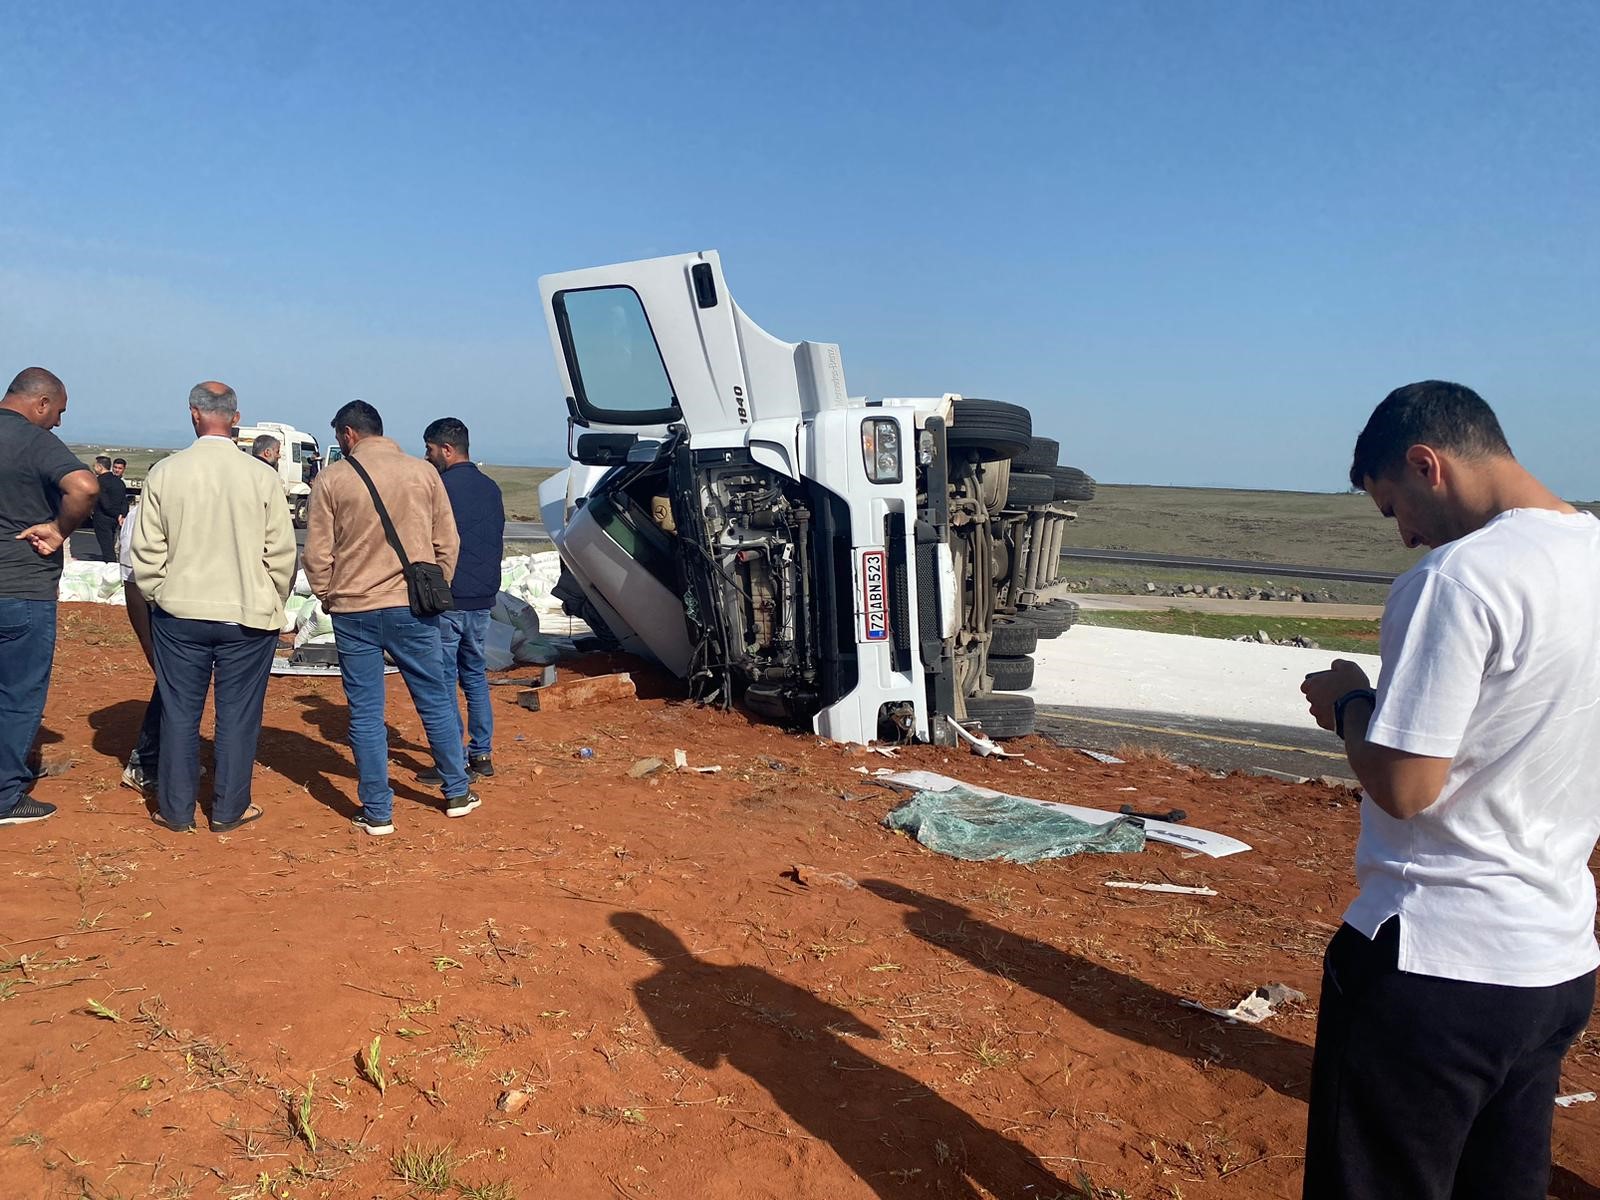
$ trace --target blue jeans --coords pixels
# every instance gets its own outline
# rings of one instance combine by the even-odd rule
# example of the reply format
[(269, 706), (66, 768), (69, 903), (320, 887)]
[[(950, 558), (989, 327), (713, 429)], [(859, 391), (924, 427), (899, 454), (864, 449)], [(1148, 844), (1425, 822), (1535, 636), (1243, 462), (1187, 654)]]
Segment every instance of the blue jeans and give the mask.
[(465, 795), (469, 788), (454, 690), (443, 670), (438, 617), (418, 618), (406, 606), (331, 615), (349, 714), (349, 737), (358, 772), (358, 796), (367, 822), (386, 823), (392, 816), (393, 791), (390, 785), (385, 703), (384, 651), (388, 653), (398, 668), (421, 718), (446, 799)]
[(10, 811), (32, 785), (35, 776), (26, 763), (43, 715), (52, 670), (56, 633), (56, 601), (0, 598), (0, 816)]
[(470, 738), (467, 748), (469, 758), (488, 756), (492, 753), (493, 717), (486, 671), (485, 646), (490, 619), (489, 610), (462, 611), (458, 610), (441, 614), (439, 627), (442, 647), (442, 659), (447, 680), (453, 676), (458, 682), (467, 702), (466, 732)]
[(158, 805), (167, 824), (180, 827), (193, 824), (199, 781), (199, 729), (206, 698), (214, 683), (215, 726), (212, 825), (237, 820), (250, 806), (252, 776), (261, 726), (265, 695), (277, 639), (276, 631), (252, 629), (225, 622), (179, 618), (152, 608), (152, 635), (160, 708), (155, 719), (159, 724)]

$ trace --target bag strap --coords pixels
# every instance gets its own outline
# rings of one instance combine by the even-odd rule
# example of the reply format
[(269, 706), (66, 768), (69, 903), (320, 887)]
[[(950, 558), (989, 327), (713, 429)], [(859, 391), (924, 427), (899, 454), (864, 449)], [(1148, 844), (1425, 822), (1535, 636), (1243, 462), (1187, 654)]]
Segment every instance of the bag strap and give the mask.
[(409, 570), (411, 563), (379, 493), (369, 474), (353, 454), (345, 456), (345, 460), (352, 466), (365, 483), (370, 493), (384, 529), (387, 539), (399, 558), (403, 573)]

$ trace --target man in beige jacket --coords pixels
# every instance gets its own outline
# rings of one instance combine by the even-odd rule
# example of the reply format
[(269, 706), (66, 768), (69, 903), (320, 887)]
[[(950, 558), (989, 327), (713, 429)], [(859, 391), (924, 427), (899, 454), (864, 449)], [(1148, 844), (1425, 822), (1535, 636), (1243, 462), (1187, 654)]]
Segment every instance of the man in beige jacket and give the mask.
[(436, 563), (448, 578), (453, 577), (460, 547), (451, 505), (438, 472), (426, 461), (412, 457), (383, 434), (382, 418), (373, 406), (360, 400), (343, 405), (331, 423), (344, 458), (319, 473), (311, 493), (304, 567), (311, 588), (331, 616), (349, 711), (349, 736), (358, 772), (358, 795), (362, 808), (355, 827), (377, 837), (393, 833), (383, 670), (385, 651), (398, 667), (424, 726), (440, 780), (448, 817), (464, 817), (480, 805), (479, 797), (470, 789), (453, 678), (444, 673), (438, 616), (418, 617), (411, 612), (400, 556), (388, 541), (371, 492), (354, 465), (366, 470), (389, 515), (408, 560)]
[(191, 446), (156, 463), (147, 474), (130, 548), (134, 584), (151, 604), (154, 659), (162, 710), (158, 774), (158, 823), (176, 831), (193, 831), (199, 777), (198, 732), (206, 697), (215, 680), (214, 794), (209, 827), (224, 833), (263, 815), (251, 801), (251, 779), (273, 654), (291, 587), (296, 544), (277, 474), (237, 447), (230, 432), (239, 422), (235, 392), (223, 383), (205, 382), (191, 390), (188, 408), (197, 439)]

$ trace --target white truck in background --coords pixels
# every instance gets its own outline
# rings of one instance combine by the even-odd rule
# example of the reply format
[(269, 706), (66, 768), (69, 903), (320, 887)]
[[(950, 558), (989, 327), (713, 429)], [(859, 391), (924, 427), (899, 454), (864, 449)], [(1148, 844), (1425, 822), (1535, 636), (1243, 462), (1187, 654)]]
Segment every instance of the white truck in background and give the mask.
[(250, 452), (256, 438), (264, 433), (279, 440), (280, 453), (277, 470), (289, 504), (294, 525), (300, 529), (306, 526), (312, 481), (324, 464), (319, 444), (315, 437), (288, 424), (276, 422), (262, 422), (236, 428), (234, 439), (243, 451)]
[(540, 487), (541, 514), (566, 568), (556, 592), (568, 609), (630, 651), (648, 654), (688, 681), (695, 699), (727, 705), (737, 700), (757, 716), (809, 727), (831, 740), (865, 743), (880, 739), (956, 740), (958, 724), (997, 737), (1026, 735), (1034, 724), (1029, 657), (1039, 638), (1059, 635), (1072, 622), (1076, 605), (1042, 598), (1058, 567), (1062, 528), (1073, 515), (1059, 500), (1091, 498), (1094, 482), (1079, 470), (1056, 466), (1057, 443), (1033, 437), (1030, 413), (1019, 406), (957, 395), (873, 401), (848, 396), (837, 345), (779, 341), (757, 326), (732, 301), (715, 251), (545, 276), (541, 296), (569, 409), (569, 468)]

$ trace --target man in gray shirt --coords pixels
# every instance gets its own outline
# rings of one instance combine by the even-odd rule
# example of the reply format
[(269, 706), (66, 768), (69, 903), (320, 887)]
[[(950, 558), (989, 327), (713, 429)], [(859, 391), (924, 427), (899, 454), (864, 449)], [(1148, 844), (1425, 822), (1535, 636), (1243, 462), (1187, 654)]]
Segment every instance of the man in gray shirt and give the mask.
[(49, 371), (36, 367), (23, 370), (10, 384), (0, 402), (0, 826), (43, 820), (56, 809), (27, 795), (35, 779), (26, 762), (43, 716), (53, 663), (56, 628), (56, 600), (65, 540), (90, 516), (100, 489), (94, 476), (54, 434), (68, 403), (63, 382)]

